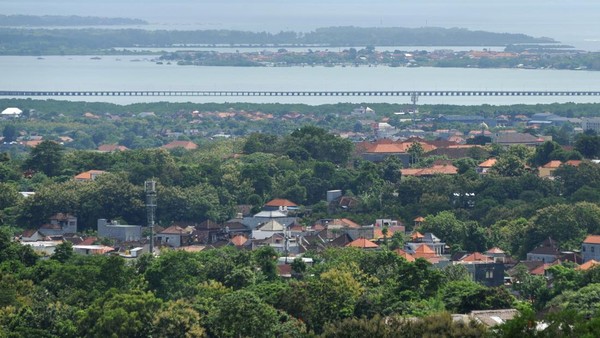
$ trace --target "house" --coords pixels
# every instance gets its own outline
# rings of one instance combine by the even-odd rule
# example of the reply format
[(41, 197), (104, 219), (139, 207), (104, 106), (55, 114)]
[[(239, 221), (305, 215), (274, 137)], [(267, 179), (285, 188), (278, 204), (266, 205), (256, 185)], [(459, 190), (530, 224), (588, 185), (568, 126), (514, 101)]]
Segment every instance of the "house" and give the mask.
[(418, 249), (424, 245), (428, 246), (433, 252), (436, 256), (440, 256), (444, 254), (445, 250), (446, 244), (444, 243), (432, 233), (427, 233), (423, 234), (416, 232), (411, 235), (411, 241), (405, 244), (405, 250), (409, 253), (414, 254)]
[(195, 229), (193, 226), (189, 226), (173, 224), (169, 227), (156, 234), (155, 235), (155, 240), (162, 245), (165, 245), (173, 247), (178, 247), (191, 244), (192, 240), (192, 235)]
[(39, 229), (40, 232), (46, 236), (62, 236), (69, 233), (73, 234), (77, 233), (77, 217), (67, 213), (57, 213), (49, 218), (50, 222), (42, 225)]
[(18, 108), (14, 107), (10, 107), (5, 109), (0, 113), (0, 117), (4, 118), (5, 119), (11, 119), (18, 118), (21, 116), (22, 112), (22, 110)]
[(83, 182), (87, 181), (91, 181), (95, 180), (98, 176), (106, 173), (106, 171), (100, 170), (88, 170), (90, 171), (83, 172), (75, 176), (74, 179), (77, 181), (83, 181)]
[(575, 270), (582, 271), (586, 271), (599, 265), (600, 265), (600, 262), (592, 259), (575, 268)]
[(249, 231), (253, 230), (272, 219), (274, 219), (286, 227), (297, 222), (297, 217), (289, 217), (285, 214), (279, 211), (262, 211), (250, 217), (243, 217), (240, 221)]
[(186, 150), (193, 150), (198, 148), (198, 146), (194, 143), (190, 141), (173, 141), (169, 143), (162, 146), (161, 148), (171, 150), (171, 149), (182, 148)]
[(282, 233), (286, 231), (286, 227), (285, 227), (280, 223), (273, 219), (272, 219), (260, 226), (255, 230), (252, 231), (252, 239), (262, 239), (269, 238), (277, 233)]
[(476, 169), (476, 172), (480, 174), (484, 174), (488, 173), (491, 168), (496, 164), (497, 160), (496, 158), (491, 158), (479, 164)]
[(236, 247), (240, 248), (244, 247), (247, 242), (248, 244), (248, 238), (247, 238), (243, 235), (237, 235), (230, 239), (230, 243)]
[(23, 231), (23, 232), (19, 237), (21, 242), (33, 242), (42, 240), (46, 237), (44, 235), (40, 233), (37, 229), (30, 229)]
[(397, 250), (392, 251), (405, 259), (409, 262), (414, 262), (416, 259), (412, 255), (401, 249), (395, 249)]
[(490, 249), (485, 252), (486, 255), (493, 258), (495, 262), (501, 262), (505, 263), (507, 260), (506, 253), (502, 250), (499, 248), (495, 247)]
[(104, 144), (106, 145), (101, 145), (96, 149), (100, 152), (108, 152), (121, 151), (130, 150), (126, 147), (121, 145), (113, 144)]
[(438, 164), (428, 168), (409, 168), (400, 170), (403, 177), (413, 176), (414, 177), (429, 177), (437, 175), (456, 175), (459, 169), (451, 164)]
[(140, 241), (142, 238), (142, 227), (138, 225), (122, 225), (115, 221), (110, 222), (105, 219), (98, 219), (97, 224), (97, 229), (99, 238), (100, 237), (113, 239), (117, 241), (123, 242), (130, 241)]
[(347, 247), (351, 247), (363, 249), (379, 249), (378, 245), (372, 242), (367, 239), (361, 237), (345, 245)]
[(39, 240), (38, 241), (22, 242), (21, 244), (30, 246), (33, 250), (36, 253), (43, 256), (51, 256), (54, 252), (57, 246), (58, 245), (62, 243), (62, 241)]
[(545, 263), (551, 263), (556, 261), (562, 254), (557, 245), (555, 241), (550, 238), (548, 238), (537, 247), (531, 251), (527, 253), (527, 261), (541, 261)]
[(225, 230), (222, 226), (215, 222), (211, 220), (206, 220), (195, 226), (195, 229), (193, 233), (194, 242), (205, 244), (212, 244), (217, 242), (221, 236), (225, 236)]
[(498, 309), (494, 310), (482, 310), (472, 311), (468, 316), (476, 321), (481, 323), (487, 327), (491, 327), (502, 324), (516, 317), (520, 312), (516, 309)]
[(496, 127), (496, 119), (490, 119), (475, 115), (442, 115), (436, 119), (441, 123), (448, 123), (471, 124), (478, 124), (485, 123), (491, 127)]
[(548, 178), (553, 178), (555, 170), (559, 168), (562, 165), (570, 165), (576, 167), (580, 165), (582, 161), (578, 160), (570, 160), (564, 163), (558, 160), (553, 160), (549, 162), (538, 168), (538, 175), (539, 177)]
[(546, 141), (546, 139), (539, 137), (534, 136), (530, 134), (525, 133), (509, 132), (505, 132), (501, 133), (496, 133), (492, 138), (492, 142), (503, 146), (508, 147), (514, 145), (536, 146), (541, 144)]
[(584, 240), (582, 244), (582, 249), (581, 253), (583, 258), (583, 261), (586, 262), (593, 260), (600, 261), (600, 235), (588, 235)]
[(474, 281), (489, 287), (494, 287), (504, 285), (504, 262), (498, 262), (492, 257), (476, 252), (465, 255), (453, 264), (459, 264), (465, 267)]
[(282, 212), (287, 213), (288, 210), (296, 210), (298, 209), (298, 205), (286, 199), (277, 198), (272, 200), (268, 202), (263, 206), (263, 210), (268, 211), (274, 211), (278, 210)]
[(106, 253), (114, 251), (115, 249), (111, 247), (102, 245), (73, 245), (73, 252), (78, 254), (87, 255), (99, 255), (106, 254)]

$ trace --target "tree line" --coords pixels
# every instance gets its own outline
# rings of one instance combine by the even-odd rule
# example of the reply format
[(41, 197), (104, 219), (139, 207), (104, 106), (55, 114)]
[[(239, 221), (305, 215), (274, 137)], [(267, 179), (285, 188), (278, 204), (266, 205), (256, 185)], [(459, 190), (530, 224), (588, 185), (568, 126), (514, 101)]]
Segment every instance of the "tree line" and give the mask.
[(120, 54), (114, 47), (132, 47), (141, 48), (169, 47), (189, 45), (221, 45), (302, 46), (313, 45), (334, 47), (343, 46), (421, 46), (425, 45), (440, 46), (482, 45), (487, 46), (499, 46), (522, 43), (547, 43), (555, 41), (547, 38), (536, 38), (521, 34), (497, 33), (454, 28), (370, 28), (348, 27), (331, 27), (318, 29), (312, 32), (304, 32), (283, 31), (276, 33), (227, 30), (178, 31), (127, 29), (34, 29), (0, 28), (0, 49), (4, 55), (54, 55), (79, 53), (86, 54), (104, 52), (110, 54)]

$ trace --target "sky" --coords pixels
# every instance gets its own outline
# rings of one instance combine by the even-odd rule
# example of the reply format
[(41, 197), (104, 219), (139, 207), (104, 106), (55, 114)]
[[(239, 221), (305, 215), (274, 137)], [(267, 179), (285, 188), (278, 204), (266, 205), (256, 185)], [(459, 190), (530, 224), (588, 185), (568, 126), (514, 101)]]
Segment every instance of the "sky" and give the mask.
[(597, 16), (600, 11), (600, 1), (584, 0), (506, 0), (502, 1), (462, 0), (305, 0), (301, 1), (289, 0), (229, 0), (213, 1), (191, 0), (52, 0), (1, 0), (0, 14), (61, 15), (71, 15), (138, 18), (148, 21), (153, 29), (232, 29), (277, 32), (282, 30), (309, 31), (319, 27), (340, 26), (389, 27), (455, 27), (496, 32), (522, 33), (538, 37), (546, 36), (577, 47), (585, 46), (589, 50), (600, 50), (600, 21)]

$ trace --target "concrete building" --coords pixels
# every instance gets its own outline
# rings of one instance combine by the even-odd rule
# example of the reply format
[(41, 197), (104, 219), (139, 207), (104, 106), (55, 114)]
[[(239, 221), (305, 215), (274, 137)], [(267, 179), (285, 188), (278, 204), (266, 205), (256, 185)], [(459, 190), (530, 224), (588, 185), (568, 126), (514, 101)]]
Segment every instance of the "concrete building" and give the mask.
[(119, 224), (115, 221), (110, 222), (105, 219), (98, 219), (97, 223), (98, 229), (98, 236), (101, 237), (108, 238), (123, 242), (128, 241), (138, 241), (142, 239), (142, 226), (138, 225), (125, 225)]

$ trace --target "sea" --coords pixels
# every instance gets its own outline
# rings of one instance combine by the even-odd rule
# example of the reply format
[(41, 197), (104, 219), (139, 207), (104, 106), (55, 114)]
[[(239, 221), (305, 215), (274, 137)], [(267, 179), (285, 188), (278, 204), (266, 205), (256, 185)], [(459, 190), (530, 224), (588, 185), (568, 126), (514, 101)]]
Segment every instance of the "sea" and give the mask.
[[(180, 90), (205, 91), (437, 91), (445, 90), (518, 91), (600, 91), (599, 73), (591, 71), (520, 69), (490, 69), (368, 66), (352, 67), (326, 67), (322, 66), (290, 67), (221, 67), (185, 66), (157, 62), (155, 55), (136, 56), (46, 56), (42, 57), (24, 56), (0, 56), (0, 90), (45, 91), (176, 91)], [(99, 97), (51, 97), (57, 99), (109, 102), (121, 104), (162, 101), (203, 103), (208, 102), (300, 103), (315, 105), (319, 104), (345, 102), (372, 102), (411, 103), (409, 97), (178, 97), (103, 96)], [(423, 104), (492, 105), (567, 102), (587, 103), (600, 102), (600, 96), (566, 97), (430, 97), (421, 96), (418, 102)]]
[[(585, 0), (509, 0), (494, 2), (475, 0), (431, 0), (417, 1), (395, 0), (259, 0), (250, 2), (245, 0), (105, 0), (100, 2), (93, 0), (2, 0), (2, 14), (103, 16), (145, 19), (149, 25), (131, 28), (182, 30), (213, 29), (231, 29), (274, 32), (291, 30), (305, 32), (332, 26), (395, 27), (456, 27), (474, 30), (525, 34), (537, 37), (550, 37), (581, 50), (600, 51), (600, 21), (596, 18), (600, 10), (600, 2)], [(344, 91), (447, 90), (600, 91), (599, 73), (590, 71), (507, 69), (490, 69), (365, 66), (355, 67), (260, 67), (255, 68), (182, 66), (174, 64), (158, 64), (155, 56), (130, 56), (0, 56), (0, 90), (64, 91), (161, 90)], [(379, 102), (410, 103), (409, 97), (149, 97), (68, 97), (69, 100), (103, 101), (123, 104), (150, 101), (293, 103), (318, 104), (344, 102)], [(419, 97), (419, 104), (492, 105), (567, 102), (598, 102), (600, 97)], [(424, 46), (424, 50), (441, 49), (463, 50), (470, 47)], [(386, 49), (414, 50), (422, 47), (386, 47)], [(497, 46), (477, 46), (497, 50)], [(259, 47), (245, 51), (263, 49)]]

